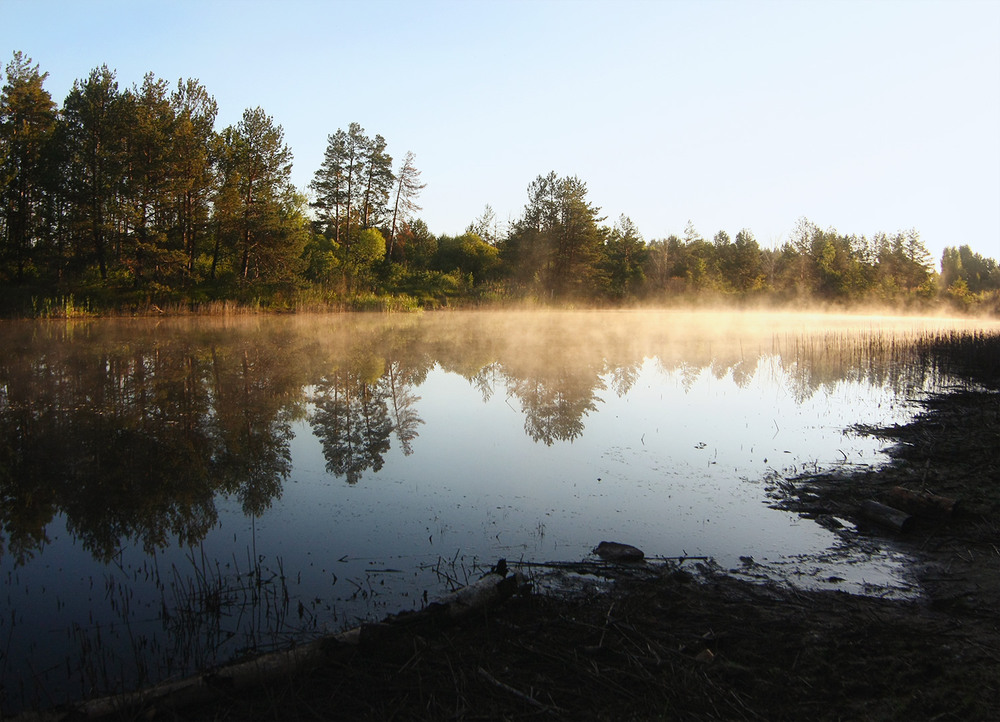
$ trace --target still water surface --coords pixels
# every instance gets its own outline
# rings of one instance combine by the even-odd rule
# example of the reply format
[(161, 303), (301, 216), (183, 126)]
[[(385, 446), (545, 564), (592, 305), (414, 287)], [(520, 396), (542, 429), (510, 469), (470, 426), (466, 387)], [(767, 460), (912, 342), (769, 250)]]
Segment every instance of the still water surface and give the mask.
[(799, 584), (905, 594), (904, 557), (887, 550), (845, 551), (831, 531), (767, 506), (774, 482), (810, 469), (881, 463), (880, 443), (851, 431), (853, 424), (902, 424), (916, 411), (908, 399), (955, 382), (908, 353), (907, 339), (939, 329), (976, 326), (940, 320), (666, 312), (462, 313), (0, 324), (0, 574), (0, 664), (4, 710), (48, 704), (154, 681), (408, 608), (416, 608), (495, 560), (578, 560), (603, 539), (636, 544), (650, 556), (709, 556), (723, 566), (764, 572)]

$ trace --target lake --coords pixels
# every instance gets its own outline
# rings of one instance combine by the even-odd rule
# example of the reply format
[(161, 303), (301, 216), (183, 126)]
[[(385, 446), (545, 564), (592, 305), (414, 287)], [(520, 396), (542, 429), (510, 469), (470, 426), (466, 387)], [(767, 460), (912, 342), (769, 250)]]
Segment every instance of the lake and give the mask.
[(910, 399), (960, 383), (912, 351), (909, 343), (925, 334), (999, 327), (994, 323), (932, 319), (702, 312), (446, 312), (404, 315), (289, 316), (0, 323), (0, 572), (5, 580), (0, 612), (0, 658), (5, 712), (132, 688), (416, 607), (487, 570), (500, 558), (531, 561), (580, 560), (602, 539), (631, 543), (653, 557), (710, 557), (722, 566), (807, 586), (891, 595), (914, 595), (903, 554), (888, 548), (846, 549), (835, 534), (806, 519), (769, 508), (770, 494), (781, 481), (807, 471), (882, 464), (882, 443), (853, 431), (853, 426), (905, 423), (917, 410)]

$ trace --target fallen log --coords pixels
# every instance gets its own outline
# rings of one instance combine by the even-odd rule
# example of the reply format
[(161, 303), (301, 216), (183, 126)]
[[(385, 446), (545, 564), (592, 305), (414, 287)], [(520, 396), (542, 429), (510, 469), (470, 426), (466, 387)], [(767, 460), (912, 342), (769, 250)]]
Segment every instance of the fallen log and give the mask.
[(946, 519), (951, 517), (956, 508), (956, 500), (927, 492), (911, 490), (900, 486), (895, 486), (886, 493), (885, 500), (889, 505), (917, 516), (935, 519)]
[(390, 615), (385, 621), (389, 624), (409, 624), (421, 621), (431, 617), (444, 617), (453, 618), (462, 616), (472, 611), (484, 609), (497, 602), (504, 600), (525, 587), (525, 578), (521, 572), (515, 572), (509, 575), (500, 575), (492, 572), (485, 574), (482, 578), (438, 599), (419, 610), (402, 612), (396, 615)]
[(907, 532), (913, 524), (913, 517), (907, 513), (873, 500), (862, 501), (859, 508), (864, 517), (900, 532)]
[[(595, 561), (563, 562), (559, 561), (537, 562), (518, 560), (514, 565), (520, 568), (533, 568), (577, 571), (585, 573), (598, 573), (604, 571), (614, 571), (621, 569), (621, 564), (614, 561), (605, 560)], [(663, 556), (643, 557), (646, 562), (672, 562), (680, 565), (690, 561), (708, 562), (713, 558), (709, 556), (704, 556), (683, 555), (681, 556)]]
[(73, 720), (81, 719), (98, 720), (114, 716), (120, 716), (132, 710), (161, 708), (178, 709), (195, 704), (208, 702), (220, 694), (247, 689), (282, 675), (288, 675), (311, 666), (323, 658), (328, 639), (321, 639), (292, 649), (266, 654), (241, 663), (226, 666), (214, 672), (162, 684), (130, 694), (124, 694), (90, 700), (75, 705), (61, 716), (50, 718)]
[(141, 711), (173, 710), (213, 701), (221, 695), (259, 687), (262, 683), (305, 670), (336, 654), (337, 650), (352, 649), (366, 642), (376, 641), (383, 634), (402, 626), (435, 618), (453, 619), (487, 607), (521, 590), (525, 584), (524, 576), (519, 572), (509, 575), (490, 572), (480, 579), (429, 604), (423, 609), (389, 616), (383, 622), (364, 625), (289, 649), (262, 655), (246, 661), (225, 666), (211, 672), (165, 683), (134, 692), (98, 698), (39, 713), (28, 713), (13, 719), (25, 722), (67, 722), (71, 720), (96, 720), (133, 715)]

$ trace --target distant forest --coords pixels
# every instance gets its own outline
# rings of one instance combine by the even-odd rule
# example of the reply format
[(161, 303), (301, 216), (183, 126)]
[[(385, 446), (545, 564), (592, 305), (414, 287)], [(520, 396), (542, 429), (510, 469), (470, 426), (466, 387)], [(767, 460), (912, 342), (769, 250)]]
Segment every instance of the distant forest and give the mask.
[(60, 108), (43, 85), (47, 75), (18, 51), (5, 69), (0, 100), (0, 312), (6, 315), (55, 316), (94, 313), (198, 312), (249, 307), (274, 310), (385, 309), (473, 305), (647, 305), (715, 303), (788, 306), (809, 303), (848, 307), (872, 304), (917, 311), (947, 306), (964, 311), (1000, 313), (1000, 266), (963, 245), (945, 249), (938, 269), (915, 229), (860, 237), (822, 228), (803, 217), (780, 248), (762, 248), (749, 229), (703, 237), (689, 222), (683, 237), (647, 240), (626, 215), (608, 224), (580, 178), (547, 173), (531, 181), (521, 217), (505, 222), (488, 205), (460, 236), (434, 235), (419, 216), (420, 174), (411, 151), (395, 162), (384, 138), (353, 123), (330, 134), (324, 158), (307, 190), (291, 185), (292, 154), (277, 123), (259, 107), (245, 111), (239, 123), (216, 131), (217, 102), (197, 80), (179, 80), (175, 87), (149, 73), (141, 85), (120, 90), (114, 72), (103, 65), (75, 83)]

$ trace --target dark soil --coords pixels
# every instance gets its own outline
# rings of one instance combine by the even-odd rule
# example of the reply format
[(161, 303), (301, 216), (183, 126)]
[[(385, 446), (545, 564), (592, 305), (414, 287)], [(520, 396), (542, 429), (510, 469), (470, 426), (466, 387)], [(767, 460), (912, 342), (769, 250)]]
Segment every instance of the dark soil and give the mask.
[[(889, 468), (788, 480), (775, 504), (808, 516), (847, 519), (858, 525), (841, 533), (857, 542), (900, 545), (919, 560), (913, 571), (925, 594), (916, 602), (854, 596), (841, 592), (807, 591), (731, 577), (708, 563), (580, 566), (581, 579), (611, 579), (598, 590), (566, 596), (526, 594), (448, 624), (438, 621), (381, 625), (356, 648), (335, 647), (319, 667), (295, 673), (249, 692), (221, 694), (216, 704), (194, 708), (145, 710), (146, 718), (189, 720), (445, 720), (545, 719), (904, 720), (993, 720), (1000, 707), (1000, 392), (982, 387), (925, 399), (925, 411), (909, 426), (868, 431), (895, 443)], [(868, 523), (857, 512), (860, 501), (880, 498), (895, 485), (955, 498), (959, 504), (948, 518), (918, 519), (905, 535)]]

